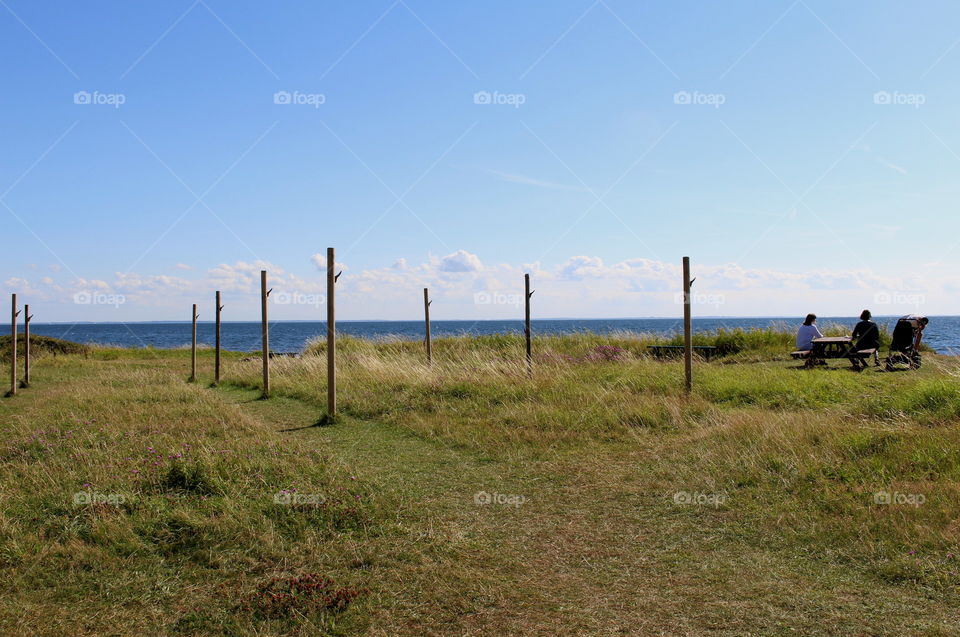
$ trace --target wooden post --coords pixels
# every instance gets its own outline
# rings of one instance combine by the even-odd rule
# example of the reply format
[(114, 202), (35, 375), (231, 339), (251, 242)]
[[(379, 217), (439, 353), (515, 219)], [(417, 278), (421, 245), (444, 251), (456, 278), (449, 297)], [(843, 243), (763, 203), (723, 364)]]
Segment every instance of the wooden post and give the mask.
[(428, 288), (424, 288), (424, 301), (425, 323), (425, 343), (427, 360), (428, 364), (432, 364), (432, 346), (431, 335), (430, 312), (430, 304), (433, 302), (429, 300), (429, 293)]
[(262, 356), (263, 378), (263, 398), (269, 397), (270, 391), (269, 366), (269, 340), (268, 317), (268, 297), (271, 290), (267, 290), (267, 270), (261, 270), (261, 302), (262, 324)]
[(215, 378), (214, 383), (218, 385), (220, 381), (221, 365), (221, 312), (223, 308), (221, 304), (221, 292), (216, 290), (215, 297), (215, 304), (216, 308), (215, 315)]
[(335, 285), (340, 273), (335, 273), (335, 249), (328, 246), (327, 253), (327, 404), (328, 418), (332, 420), (336, 415), (336, 372), (335, 359), (336, 339), (335, 316)]
[(25, 326), (24, 345), (25, 343), (24, 370), (24, 374), (23, 387), (26, 388), (30, 386), (30, 365), (31, 361), (30, 340), (30, 322), (33, 318), (30, 314), (29, 305), (25, 304), (24, 308)]
[(197, 358), (197, 320), (198, 316), (197, 311), (197, 304), (193, 304), (192, 309), (192, 330), (191, 353), (191, 371), (190, 382), (195, 382), (196, 378)]
[(12, 293), (11, 333), (11, 387), (9, 395), (14, 396), (17, 392), (17, 375), (18, 371), (17, 364), (17, 318), (19, 314), (17, 307), (17, 295)]
[(691, 309), (691, 300), (690, 291), (691, 287), (690, 270), (690, 262), (689, 257), (683, 257), (682, 263), (683, 267), (684, 336), (685, 390), (690, 393), (692, 386), (692, 332)]
[(525, 330), (526, 362), (528, 376), (532, 377), (533, 371), (531, 321), (531, 314), (530, 299), (534, 293), (530, 289), (530, 278), (529, 274), (525, 274)]

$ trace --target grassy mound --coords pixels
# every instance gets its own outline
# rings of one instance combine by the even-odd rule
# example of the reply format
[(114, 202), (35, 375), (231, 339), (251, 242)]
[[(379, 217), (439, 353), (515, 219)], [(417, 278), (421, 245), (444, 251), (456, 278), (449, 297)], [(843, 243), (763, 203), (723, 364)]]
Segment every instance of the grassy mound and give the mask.
[[(92, 348), (83, 344), (51, 337), (32, 334), (30, 338), (32, 356), (80, 354), (88, 355)], [(11, 335), (2, 335), (0, 339), (0, 360), (10, 360), (11, 346)], [(23, 356), (25, 349), (25, 340), (23, 334), (19, 334), (17, 341), (18, 356)]]

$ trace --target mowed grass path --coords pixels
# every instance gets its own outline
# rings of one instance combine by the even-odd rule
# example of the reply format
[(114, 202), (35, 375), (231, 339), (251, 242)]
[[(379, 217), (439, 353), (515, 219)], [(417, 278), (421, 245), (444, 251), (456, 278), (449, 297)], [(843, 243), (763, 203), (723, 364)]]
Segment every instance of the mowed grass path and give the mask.
[[(671, 390), (679, 366), (642, 360), (564, 362), (540, 380), (496, 380), (510, 369), (477, 370), (461, 360), (426, 372), (403, 360), (405, 372), (359, 356), (344, 358), (344, 419), (321, 427), (323, 378), (308, 360), (277, 364), (274, 398), (258, 401), (256, 364), (231, 355), (224, 387), (185, 383), (185, 353), (101, 351), (91, 356), (48, 358), (35, 367), (34, 387), (2, 405), (0, 567), (3, 571), (0, 631), (6, 634), (273, 634), (470, 635), (505, 634), (948, 635), (958, 633), (958, 449), (950, 369), (930, 368), (917, 375), (867, 376), (869, 398), (853, 400), (846, 371), (803, 376), (807, 389), (791, 386), (796, 371), (784, 364), (702, 367), (698, 392), (688, 400)], [(328, 579), (322, 594), (285, 605), (268, 601), (271, 582), (313, 573)], [(922, 506), (876, 505), (872, 494), (884, 489), (925, 496)], [(125, 496), (122, 503), (74, 504), (75, 493)], [(521, 504), (476, 504), (475, 493), (523, 496)], [(309, 503), (296, 506), (275, 503), (274, 494), (294, 488)], [(713, 499), (705, 504), (677, 504), (678, 492)]]

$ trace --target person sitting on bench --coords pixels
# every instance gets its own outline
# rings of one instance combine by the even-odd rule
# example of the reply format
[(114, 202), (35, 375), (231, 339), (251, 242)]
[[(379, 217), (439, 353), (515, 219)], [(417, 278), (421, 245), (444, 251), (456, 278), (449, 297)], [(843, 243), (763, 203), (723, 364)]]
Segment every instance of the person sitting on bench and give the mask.
[(796, 346), (798, 351), (811, 351), (813, 346), (812, 340), (816, 338), (824, 337), (815, 324), (817, 319), (816, 315), (811, 313), (806, 316), (802, 326), (799, 327), (796, 337)]
[(860, 316), (860, 320), (855, 327), (852, 333), (853, 350), (863, 350), (874, 349), (873, 357), (876, 366), (880, 365), (879, 349), (880, 347), (880, 336), (879, 329), (876, 323), (871, 320), (873, 314), (868, 310), (864, 310)]

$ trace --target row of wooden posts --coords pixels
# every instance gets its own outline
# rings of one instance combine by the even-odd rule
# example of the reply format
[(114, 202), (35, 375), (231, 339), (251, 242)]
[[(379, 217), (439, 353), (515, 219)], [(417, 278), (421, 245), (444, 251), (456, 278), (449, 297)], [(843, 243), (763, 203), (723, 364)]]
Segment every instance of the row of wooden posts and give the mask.
[[(335, 271), (335, 248), (327, 248), (327, 352), (328, 376), (327, 401), (328, 413), (332, 416), (336, 416), (335, 317), (335, 285), (341, 273)], [(261, 320), (263, 397), (270, 397), (270, 364), (268, 298), (272, 291), (268, 286), (268, 271), (261, 270)], [(221, 291), (215, 291), (215, 350), (214, 383), (219, 384), (221, 376), (221, 320), (223, 307)], [(199, 317), (197, 304), (192, 305), (191, 371), (190, 382), (196, 381), (197, 373), (197, 322)]]
[[(335, 248), (327, 248), (327, 332), (326, 336), (327, 352), (327, 409), (329, 417), (334, 418), (337, 414), (335, 353), (336, 349), (335, 286), (341, 272), (335, 271)], [(683, 257), (684, 345), (685, 388), (689, 391), (692, 387), (692, 365), (691, 286), (689, 257)], [(270, 396), (270, 368), (268, 298), (273, 289), (268, 289), (268, 274), (266, 270), (261, 270), (261, 325), (262, 347), (262, 393), (265, 398)], [(531, 298), (535, 292), (530, 289), (530, 274), (524, 274), (525, 314), (524, 318), (525, 358), (527, 374), (532, 377), (533, 370), (531, 318)], [(17, 335), (17, 318), (20, 314), (17, 305), (17, 295), (13, 293), (11, 329), (11, 395), (16, 395), (18, 386)], [(224, 307), (220, 291), (215, 292), (215, 350), (214, 383), (219, 384), (221, 376), (221, 318)], [(428, 364), (432, 364), (432, 345), (430, 315), (431, 301), (428, 288), (424, 288), (425, 349)], [(23, 387), (28, 387), (30, 382), (30, 352), (29, 325), (32, 317), (29, 312), (29, 305), (24, 306), (25, 339)], [(197, 322), (199, 317), (197, 304), (192, 305), (191, 369), (190, 382), (197, 379)]]

